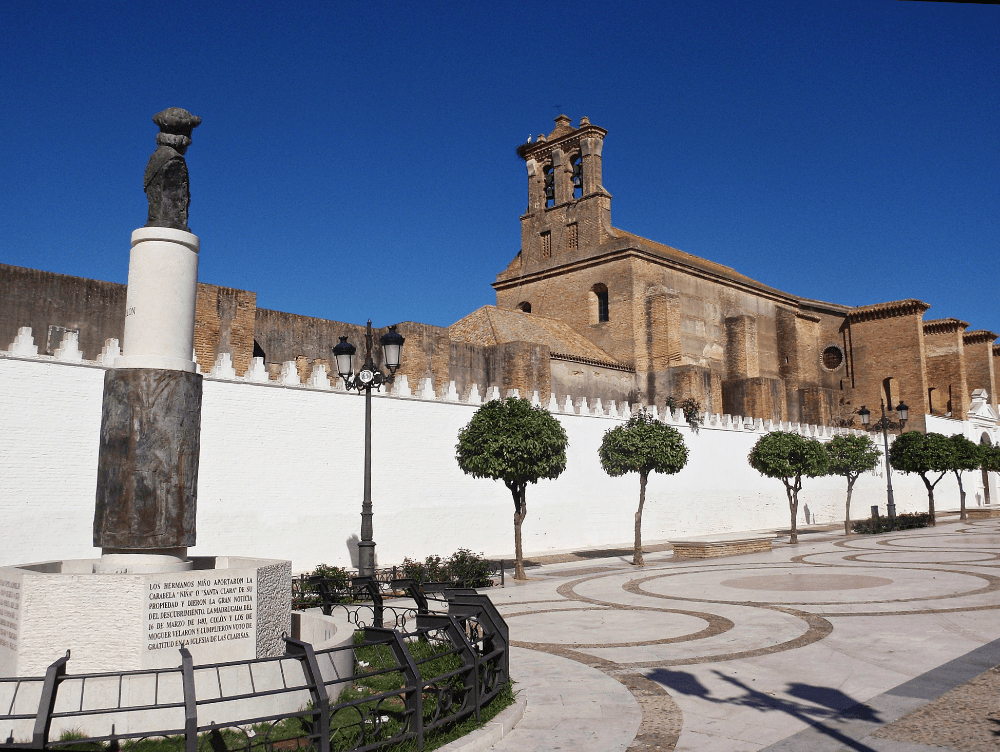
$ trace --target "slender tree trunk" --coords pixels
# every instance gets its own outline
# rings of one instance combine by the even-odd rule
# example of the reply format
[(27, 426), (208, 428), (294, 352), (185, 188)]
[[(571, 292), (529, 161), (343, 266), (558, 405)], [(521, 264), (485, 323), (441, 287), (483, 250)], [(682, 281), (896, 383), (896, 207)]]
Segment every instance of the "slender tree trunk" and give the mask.
[(797, 544), (797, 528), (796, 524), (797, 510), (797, 487), (793, 491), (793, 486), (786, 481), (785, 483), (789, 506), (791, 519), (791, 527), (790, 544)]
[(930, 524), (936, 527), (934, 495), (934, 484), (931, 484), (925, 475), (921, 473), (921, 477), (928, 491), (929, 505), (929, 512)]
[(966, 505), (966, 493), (965, 493), (961, 476), (961, 472), (957, 471), (955, 473), (960, 491), (960, 520), (964, 521), (967, 520)]
[(644, 566), (641, 539), (641, 521), (644, 503), (647, 480), (648, 475), (647, 471), (640, 471), (640, 496), (638, 509), (635, 515), (634, 546), (633, 565)]
[(854, 478), (848, 477), (847, 497), (846, 502), (845, 527), (845, 535), (849, 536), (851, 534), (850, 523), (850, 509), (853, 486), (856, 479)]
[(515, 538), (515, 568), (514, 579), (519, 580), (525, 580), (527, 579), (524, 569), (523, 560), (521, 526), (526, 514), (525, 488), (522, 486), (511, 489), (515, 499), (514, 528)]

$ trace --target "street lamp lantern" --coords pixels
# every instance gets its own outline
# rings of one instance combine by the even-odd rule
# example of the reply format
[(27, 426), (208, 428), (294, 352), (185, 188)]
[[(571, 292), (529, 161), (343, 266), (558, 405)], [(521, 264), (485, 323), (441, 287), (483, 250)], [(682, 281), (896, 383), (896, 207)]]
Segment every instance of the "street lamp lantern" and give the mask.
[(356, 347), (347, 341), (347, 336), (341, 336), (337, 345), (333, 347), (333, 352), (337, 365), (337, 370), (340, 377), (346, 381), (353, 375), (353, 361), (356, 351)]
[(384, 362), (389, 371), (388, 377), (375, 364), (372, 357), (373, 343), (372, 320), (368, 320), (366, 330), (366, 348), (365, 359), (358, 374), (354, 375), (354, 358), (357, 348), (348, 342), (346, 336), (341, 336), (338, 343), (332, 349), (337, 365), (338, 374), (343, 379), (346, 390), (365, 391), (365, 445), (364, 468), (364, 496), (362, 506), (361, 540), (358, 545), (358, 574), (362, 577), (373, 577), (375, 572), (375, 543), (373, 539), (371, 487), (371, 388), (380, 389), (382, 385), (393, 383), (401, 358), (401, 353), (405, 338), (396, 331), (396, 326), (391, 326), (387, 332), (380, 337)]
[(400, 365), (402, 348), (405, 341), (404, 337), (398, 333), (396, 325), (392, 325), (385, 334), (380, 337), (380, 341), (383, 351), (383, 360), (385, 365), (389, 370), (393, 376)]
[(904, 403), (901, 400), (896, 409), (898, 414), (899, 419), (901, 424), (905, 424), (908, 419), (908, 406)]
[(867, 406), (862, 406), (858, 411), (862, 424), (867, 428), (870, 422), (871, 412), (865, 407)]

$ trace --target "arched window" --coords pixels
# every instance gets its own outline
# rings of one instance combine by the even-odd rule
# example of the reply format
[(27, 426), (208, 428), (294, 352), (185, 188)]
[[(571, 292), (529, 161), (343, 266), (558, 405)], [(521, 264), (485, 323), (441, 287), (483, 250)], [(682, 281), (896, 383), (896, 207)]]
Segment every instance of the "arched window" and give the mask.
[(525, 301), (517, 304), (517, 310), (526, 313), (531, 313), (532, 308), (530, 302)]
[(573, 198), (580, 198), (583, 194), (582, 171), (582, 157), (578, 154), (572, 158), (571, 162), (572, 168)]
[(607, 286), (602, 283), (597, 283), (592, 288), (589, 295), (591, 302), (591, 323), (600, 323), (610, 321), (609, 310), (609, 295)]
[(548, 164), (543, 168), (544, 184), (545, 207), (552, 207), (554, 204), (555, 195), (554, 186), (554, 173), (552, 165)]

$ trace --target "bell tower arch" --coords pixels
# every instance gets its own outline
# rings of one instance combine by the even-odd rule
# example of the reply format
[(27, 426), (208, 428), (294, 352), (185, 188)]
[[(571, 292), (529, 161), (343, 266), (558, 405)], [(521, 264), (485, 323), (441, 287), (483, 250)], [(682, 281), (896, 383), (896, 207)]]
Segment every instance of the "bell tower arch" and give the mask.
[(590, 123), (588, 117), (581, 118), (578, 127), (574, 128), (569, 117), (560, 114), (555, 120), (556, 127), (547, 136), (543, 135), (518, 147), (518, 154), (526, 163), (528, 183), (528, 207), (521, 219), (522, 232), (521, 259), (522, 271), (534, 270), (564, 261), (565, 257), (596, 249), (613, 234), (611, 229), (610, 208), (611, 195), (604, 188), (602, 182), (602, 161), (603, 141), (608, 131)]

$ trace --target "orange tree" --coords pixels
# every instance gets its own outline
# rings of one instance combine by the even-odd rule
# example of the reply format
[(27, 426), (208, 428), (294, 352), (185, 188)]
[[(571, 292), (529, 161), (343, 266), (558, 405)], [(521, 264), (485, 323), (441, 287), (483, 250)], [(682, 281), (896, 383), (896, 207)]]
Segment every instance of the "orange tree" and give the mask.
[(687, 463), (688, 451), (681, 435), (677, 430), (655, 419), (644, 410), (640, 410), (624, 424), (608, 430), (604, 435), (599, 454), (602, 467), (609, 476), (616, 477), (632, 472), (638, 472), (640, 482), (639, 505), (635, 515), (633, 565), (643, 565), (641, 542), (641, 521), (649, 472), (672, 474), (679, 472)]
[(880, 461), (881, 453), (872, 438), (867, 435), (838, 435), (825, 445), (829, 461), (828, 474), (833, 475), (843, 475), (847, 480), (847, 490), (845, 520), (845, 535), (850, 535), (850, 508), (853, 486), (861, 473), (874, 470)]
[(802, 476), (815, 477), (827, 474), (829, 459), (823, 445), (815, 439), (807, 439), (798, 434), (778, 431), (768, 433), (760, 438), (752, 449), (748, 457), (749, 464), (764, 476), (782, 480), (785, 487), (791, 519), (790, 544), (797, 544), (797, 523), (798, 494), (802, 486)]
[(960, 492), (960, 520), (967, 520), (966, 505), (966, 498), (962, 478), (962, 472), (978, 470), (982, 465), (984, 452), (982, 446), (973, 442), (961, 434), (956, 434), (950, 437), (954, 454), (951, 468), (956, 477)]
[[(889, 460), (892, 468), (907, 473), (914, 473), (920, 476), (928, 492), (930, 525), (936, 525), (935, 512), (934, 487), (953, 468), (955, 461), (955, 453), (954, 446), (948, 438), (940, 434), (932, 433), (923, 434), (916, 431), (908, 431), (896, 438), (889, 451)], [(928, 475), (939, 475), (932, 483)]]
[(515, 579), (526, 579), (523, 563), (521, 526), (526, 514), (525, 492), (527, 485), (542, 479), (556, 479), (566, 467), (567, 435), (561, 424), (549, 413), (541, 407), (533, 407), (527, 400), (518, 398), (489, 401), (476, 412), (469, 423), (459, 432), (455, 458), (463, 472), (477, 478), (486, 478), (503, 481), (512, 494), (514, 505), (515, 561)]

